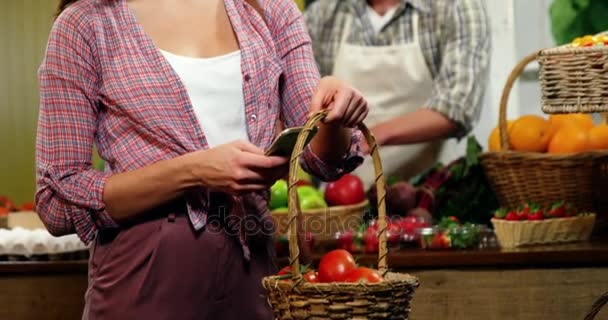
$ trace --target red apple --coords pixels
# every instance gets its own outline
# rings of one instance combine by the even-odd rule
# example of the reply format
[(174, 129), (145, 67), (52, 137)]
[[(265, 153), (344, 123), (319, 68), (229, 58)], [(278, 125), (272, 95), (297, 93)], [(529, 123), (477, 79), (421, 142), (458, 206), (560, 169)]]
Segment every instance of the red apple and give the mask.
[(299, 179), (301, 180), (297, 180), (295, 185), (298, 186), (313, 186), (313, 185), (310, 181)]
[(337, 181), (329, 183), (325, 191), (325, 198), (330, 206), (349, 205), (360, 203), (365, 200), (365, 193), (362, 181), (359, 177), (351, 174), (346, 174)]

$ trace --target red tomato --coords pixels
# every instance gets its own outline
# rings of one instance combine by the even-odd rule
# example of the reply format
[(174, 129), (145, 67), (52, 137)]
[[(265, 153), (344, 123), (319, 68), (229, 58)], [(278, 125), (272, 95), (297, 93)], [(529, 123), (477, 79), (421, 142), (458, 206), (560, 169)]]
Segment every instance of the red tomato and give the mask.
[(364, 252), (367, 253), (377, 253), (379, 249), (378, 231), (370, 227), (367, 230), (364, 237)]
[(304, 280), (309, 283), (318, 283), (319, 281), (318, 277), (318, 273), (313, 270), (308, 270), (303, 276)]
[(8, 209), (9, 212), (14, 210), (15, 207), (14, 204), (8, 197), (4, 196), (0, 196), (0, 207), (4, 207), (4, 208)]
[(329, 252), (322, 257), (319, 266), (318, 274), (320, 282), (339, 282), (343, 281), (349, 272), (356, 268), (356, 264), (354, 258), (348, 251), (342, 249), (338, 249)]
[(291, 266), (287, 266), (285, 267), (278, 272), (277, 275), (291, 275)]
[(348, 282), (359, 283), (357, 282), (375, 283), (380, 282), (384, 280), (382, 276), (376, 271), (365, 267), (359, 267), (349, 272), (344, 281)]
[(7, 216), (9, 214), (10, 210), (8, 208), (4, 207), (0, 207), (0, 216)]
[(306, 180), (300, 180), (302, 179), (298, 180), (297, 180), (295, 185), (298, 186), (311, 186), (314, 185), (310, 182)]
[(365, 199), (365, 193), (363, 184), (360, 178), (351, 174), (346, 174), (337, 181), (329, 183), (325, 191), (325, 199), (330, 206), (347, 205), (355, 204), (363, 202)]

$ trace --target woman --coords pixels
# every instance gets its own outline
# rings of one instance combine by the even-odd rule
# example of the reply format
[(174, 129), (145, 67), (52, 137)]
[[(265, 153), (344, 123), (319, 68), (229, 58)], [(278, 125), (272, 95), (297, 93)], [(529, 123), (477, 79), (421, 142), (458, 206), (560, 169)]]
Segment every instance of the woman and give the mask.
[[(85, 243), (92, 243), (84, 319), (272, 319), (260, 282), (262, 277), (274, 273), (272, 229), (267, 209), (268, 187), (286, 171), (287, 159), (263, 155), (277, 133), (278, 118), (286, 128), (303, 124), (310, 113), (330, 107), (329, 115), (303, 157), (302, 166), (329, 181), (355, 168), (362, 160), (358, 150), (359, 132), (351, 129), (365, 118), (368, 106), (360, 94), (334, 78), (320, 79), (302, 18), (292, 0), (268, 1), (262, 6), (242, 0), (207, 0), (187, 1), (165, 0), (62, 0), (59, 14), (52, 29), (46, 55), (39, 72), (41, 103), (37, 143), (37, 210), (51, 233), (59, 235), (76, 232)], [(94, 144), (107, 165), (105, 172), (91, 170), (91, 152)]]
[[(306, 20), (313, 42), (314, 52), (323, 75), (334, 75), (348, 82), (364, 94), (370, 105), (370, 113), (366, 123), (371, 129), (379, 144), (385, 174), (409, 178), (431, 166), (437, 161), (448, 162), (463, 155), (455, 149), (455, 141), (444, 140), (452, 137), (459, 139), (472, 129), (479, 116), (489, 68), (490, 46), (490, 25), (483, 0), (326, 0), (313, 2), (306, 11)], [(356, 170), (368, 187), (374, 180), (373, 168), (369, 160)]]

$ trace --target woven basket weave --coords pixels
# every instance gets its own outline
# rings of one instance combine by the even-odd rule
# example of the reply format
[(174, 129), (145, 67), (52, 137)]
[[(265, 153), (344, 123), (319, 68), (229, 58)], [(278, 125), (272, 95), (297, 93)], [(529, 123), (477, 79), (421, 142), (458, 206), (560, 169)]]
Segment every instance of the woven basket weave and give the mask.
[(540, 71), (540, 80), (542, 96), (542, 110), (546, 113), (574, 113), (581, 112), (585, 113), (608, 112), (608, 46), (594, 47), (574, 47), (568, 45), (542, 50), (537, 54)]
[(560, 243), (582, 241), (588, 240), (591, 236), (595, 220), (595, 214), (585, 214), (580, 216), (563, 218), (534, 221), (508, 221), (501, 219), (492, 219), (491, 221), (501, 247), (507, 248), (511, 248), (529, 245), (539, 244)]
[(514, 69), (510, 75), (504, 87), (500, 103), (499, 126), (501, 145), (501, 151), (483, 153), (480, 158), (483, 167), (487, 177), (502, 206), (510, 208), (514, 208), (528, 201), (534, 201), (546, 206), (556, 201), (563, 200), (572, 204), (580, 211), (597, 213), (597, 223), (599, 228), (605, 228), (606, 220), (605, 216), (608, 211), (608, 198), (605, 190), (608, 190), (608, 151), (591, 151), (568, 155), (562, 155), (528, 152), (511, 151), (508, 139), (506, 112), (508, 98), (514, 82), (525, 67), (537, 57), (535, 53), (524, 58)]
[(380, 224), (378, 270), (385, 276), (385, 281), (370, 284), (360, 283), (308, 283), (303, 280), (300, 270), (298, 238), (297, 234), (301, 216), (296, 189), (296, 167), (310, 129), (325, 117), (326, 112), (316, 113), (306, 124), (305, 129), (300, 134), (290, 160), (290, 167), (288, 187), (289, 227), (289, 245), (291, 270), (293, 270), (292, 281), (281, 281), (280, 277), (275, 276), (265, 277), (261, 282), (267, 293), (267, 299), (278, 319), (408, 319), (410, 310), (410, 302), (416, 289), (419, 285), (418, 279), (408, 274), (387, 273), (387, 261), (385, 189), (385, 183), (377, 146), (371, 132), (363, 125), (359, 125), (369, 145), (377, 177), (376, 182), (378, 193), (378, 211)]

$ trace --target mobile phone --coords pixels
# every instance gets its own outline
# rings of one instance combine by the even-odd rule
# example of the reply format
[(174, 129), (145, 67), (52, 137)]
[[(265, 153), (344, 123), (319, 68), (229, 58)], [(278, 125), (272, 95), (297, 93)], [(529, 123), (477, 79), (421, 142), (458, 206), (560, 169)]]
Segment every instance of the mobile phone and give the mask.
[[(265, 154), (268, 156), (273, 156), (290, 157), (297, 140), (298, 136), (303, 129), (303, 127), (294, 127), (283, 130), (279, 136), (274, 140), (270, 147), (266, 150)], [(305, 146), (309, 143), (316, 134), (318, 130), (317, 127), (313, 127), (310, 132), (306, 141), (305, 142)]]

